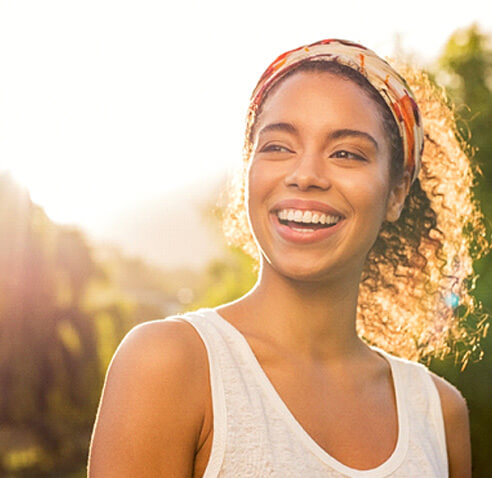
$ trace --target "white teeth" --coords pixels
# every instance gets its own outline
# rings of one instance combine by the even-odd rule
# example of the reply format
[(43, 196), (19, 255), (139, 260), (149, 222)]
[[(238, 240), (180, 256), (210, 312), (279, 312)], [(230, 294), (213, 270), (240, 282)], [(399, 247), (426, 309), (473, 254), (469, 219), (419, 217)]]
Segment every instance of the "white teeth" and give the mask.
[(307, 211), (292, 209), (285, 209), (277, 211), (278, 218), (282, 220), (294, 221), (299, 223), (316, 224), (334, 224), (338, 222), (342, 218), (339, 216), (327, 215), (318, 211)]
[(313, 214), (309, 211), (305, 211), (303, 215), (302, 220), (305, 223), (311, 223), (312, 216)]

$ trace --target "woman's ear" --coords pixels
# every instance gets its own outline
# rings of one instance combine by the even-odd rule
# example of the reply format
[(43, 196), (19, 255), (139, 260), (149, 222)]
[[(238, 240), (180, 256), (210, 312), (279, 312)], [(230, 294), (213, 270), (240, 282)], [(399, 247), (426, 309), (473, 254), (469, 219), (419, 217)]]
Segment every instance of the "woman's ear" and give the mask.
[(385, 220), (391, 222), (398, 220), (404, 205), (406, 197), (408, 194), (410, 187), (410, 174), (406, 170), (403, 176), (392, 188), (390, 192), (387, 204), (386, 215)]

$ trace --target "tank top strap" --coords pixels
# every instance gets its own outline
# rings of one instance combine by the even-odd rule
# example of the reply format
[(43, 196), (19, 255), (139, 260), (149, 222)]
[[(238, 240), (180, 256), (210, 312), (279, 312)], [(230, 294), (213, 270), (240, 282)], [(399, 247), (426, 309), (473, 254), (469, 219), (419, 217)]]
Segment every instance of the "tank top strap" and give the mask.
[(427, 436), (433, 443), (433, 447), (428, 447), (426, 452), (434, 455), (433, 460), (441, 470), (441, 476), (448, 476), (448, 462), (445, 429), (441, 402), (438, 390), (427, 367), (423, 364), (396, 357), (376, 347), (372, 347), (386, 357), (398, 371), (401, 389), (405, 398), (405, 406), (408, 412), (408, 416), (412, 429), (413, 436)]
[(211, 453), (203, 478), (214, 478), (218, 476), (223, 462), (225, 452), (227, 437), (227, 418), (223, 371), (222, 363), (228, 358), (223, 356), (227, 351), (227, 347), (224, 347), (224, 338), (220, 331), (210, 318), (210, 315), (205, 308), (200, 310), (180, 315), (172, 316), (172, 319), (177, 319), (188, 323), (195, 329), (204, 344), (206, 349), (209, 368), (213, 415), (213, 437)]
[(426, 386), (429, 408), (429, 412), (431, 416), (431, 421), (434, 427), (436, 436), (439, 446), (439, 452), (443, 466), (447, 474), (448, 466), (447, 452), (445, 427), (441, 402), (438, 390), (432, 378), (428, 369), (421, 364), (420, 369), (422, 379)]

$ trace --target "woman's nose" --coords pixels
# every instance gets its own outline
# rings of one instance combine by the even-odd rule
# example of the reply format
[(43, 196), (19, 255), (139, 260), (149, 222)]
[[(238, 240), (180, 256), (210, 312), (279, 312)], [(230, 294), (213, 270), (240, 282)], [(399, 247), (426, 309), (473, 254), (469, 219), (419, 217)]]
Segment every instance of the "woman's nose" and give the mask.
[(323, 159), (319, 154), (313, 153), (307, 153), (300, 156), (293, 166), (292, 170), (285, 176), (285, 184), (288, 186), (295, 186), (302, 190), (306, 190), (310, 188), (327, 189), (330, 187), (331, 183), (323, 164)]

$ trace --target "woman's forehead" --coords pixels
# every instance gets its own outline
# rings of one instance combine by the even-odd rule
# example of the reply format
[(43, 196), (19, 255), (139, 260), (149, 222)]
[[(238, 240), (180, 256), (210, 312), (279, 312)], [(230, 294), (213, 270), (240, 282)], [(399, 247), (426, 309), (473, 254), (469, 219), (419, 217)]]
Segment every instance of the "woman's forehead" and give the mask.
[(372, 133), (383, 135), (381, 115), (378, 105), (361, 87), (351, 80), (326, 72), (297, 72), (282, 80), (271, 90), (261, 106), (255, 128), (257, 134), (267, 123), (276, 122), (296, 123), (312, 128), (334, 126), (348, 128), (369, 128)]

